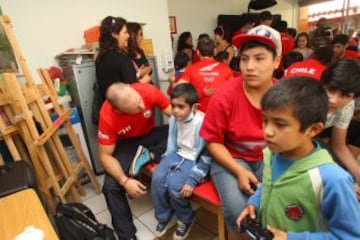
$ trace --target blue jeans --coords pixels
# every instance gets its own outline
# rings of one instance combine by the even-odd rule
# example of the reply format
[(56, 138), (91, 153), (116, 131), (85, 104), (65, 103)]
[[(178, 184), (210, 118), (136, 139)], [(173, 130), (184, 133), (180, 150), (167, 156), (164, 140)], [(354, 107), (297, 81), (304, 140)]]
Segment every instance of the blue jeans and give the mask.
[[(239, 230), (236, 224), (236, 220), (245, 207), (246, 207), (249, 196), (241, 191), (239, 187), (237, 178), (226, 169), (217, 163), (216, 160), (212, 160), (211, 171), (210, 171), (212, 180), (215, 186), (220, 197), (224, 214), (226, 225), (235, 231), (239, 231)], [(234, 159), (236, 162), (246, 169), (250, 171), (261, 181), (262, 177), (263, 167), (263, 161), (251, 162), (247, 162), (240, 159)]]
[(180, 196), (180, 192), (185, 183), (194, 164), (194, 161), (185, 159), (176, 154), (170, 154), (162, 159), (152, 176), (151, 191), (152, 199), (155, 209), (155, 217), (159, 223), (165, 223), (169, 221), (174, 211), (178, 219), (186, 224), (191, 223), (194, 218), (194, 213), (192, 209), (188, 198), (183, 198)]

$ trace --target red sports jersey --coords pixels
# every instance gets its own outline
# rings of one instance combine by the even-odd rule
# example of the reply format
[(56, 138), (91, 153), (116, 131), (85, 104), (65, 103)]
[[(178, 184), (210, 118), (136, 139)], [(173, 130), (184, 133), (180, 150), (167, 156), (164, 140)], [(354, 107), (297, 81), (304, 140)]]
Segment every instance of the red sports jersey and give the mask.
[(238, 158), (247, 161), (257, 161), (262, 160), (262, 149), (265, 147), (266, 143), (263, 136), (262, 123), (262, 115), (261, 110), (253, 106), (246, 97), (244, 90), (242, 76), (236, 78), (232, 78), (225, 83), (215, 94), (211, 100), (199, 135), (207, 141), (224, 144), (234, 158)]
[(349, 50), (345, 50), (345, 53), (344, 58), (347, 59), (360, 59), (360, 54), (354, 51)]
[(292, 37), (292, 36), (286, 33), (280, 33), (281, 37), (282, 49), (282, 56), (286, 56), (285, 55), (293, 50), (295, 46), (295, 41)]
[(187, 81), (193, 85), (196, 89), (198, 93), (200, 105), (199, 108), (201, 111), (206, 112), (208, 104), (212, 96), (206, 96), (203, 90), (207, 87), (211, 87), (215, 90), (227, 80), (233, 76), (232, 72), (228, 65), (221, 62), (219, 62), (212, 58), (204, 58), (199, 61), (187, 67), (184, 73), (181, 78), (182, 79)]
[(155, 124), (153, 111), (155, 106), (159, 107), (162, 110), (166, 109), (170, 103), (169, 99), (162, 94), (158, 88), (150, 84), (144, 83), (133, 83), (131, 86), (141, 95), (144, 102), (145, 109), (141, 112), (136, 114), (130, 114), (120, 113), (107, 101), (105, 101), (100, 111), (98, 131), (98, 142), (103, 145), (114, 145), (118, 139), (134, 138), (143, 136), (150, 132)]
[(306, 76), (311, 77), (319, 81), (323, 72), (326, 68), (326, 66), (318, 61), (318, 60), (311, 58), (306, 60), (294, 63), (286, 70), (284, 75), (285, 77), (296, 76)]

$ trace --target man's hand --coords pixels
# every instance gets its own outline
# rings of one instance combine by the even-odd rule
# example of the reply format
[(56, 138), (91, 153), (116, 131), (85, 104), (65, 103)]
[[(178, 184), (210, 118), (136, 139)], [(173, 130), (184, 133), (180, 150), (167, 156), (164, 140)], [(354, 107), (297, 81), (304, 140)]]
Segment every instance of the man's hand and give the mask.
[(182, 188), (180, 192), (180, 196), (184, 198), (189, 197), (191, 196), (193, 191), (193, 187), (189, 186), (191, 185), (185, 184)]
[(274, 240), (287, 240), (287, 236), (286, 232), (284, 232), (280, 230), (273, 227), (267, 226), (267, 229), (271, 232), (272, 232), (274, 236), (273, 239)]
[(256, 215), (255, 206), (251, 205), (248, 205), (241, 213), (237, 219), (236, 222), (237, 225), (240, 229), (241, 223), (247, 216), (250, 216), (251, 219), (255, 219), (256, 217)]
[(129, 196), (129, 197), (133, 198), (137, 198), (141, 196), (146, 194), (147, 190), (146, 186), (142, 184), (142, 183), (135, 179), (131, 178), (129, 178), (126, 183), (124, 188)]
[(215, 90), (214, 88), (207, 86), (209, 87), (204, 87), (203, 92), (204, 90), (204, 95), (206, 96), (210, 96), (214, 94)]
[(253, 195), (255, 193), (254, 189), (252, 189), (250, 184), (258, 185), (259, 183), (259, 182), (255, 175), (251, 172), (245, 169), (243, 169), (239, 175), (238, 173), (237, 179), (238, 177), (238, 182), (240, 189), (244, 192), (249, 195)]

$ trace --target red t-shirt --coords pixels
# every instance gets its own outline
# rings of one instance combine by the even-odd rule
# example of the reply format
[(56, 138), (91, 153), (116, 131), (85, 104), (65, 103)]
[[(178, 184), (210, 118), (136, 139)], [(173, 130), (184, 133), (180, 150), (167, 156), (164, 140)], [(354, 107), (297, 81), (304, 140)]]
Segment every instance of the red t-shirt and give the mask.
[(99, 117), (98, 136), (98, 142), (103, 145), (111, 145), (115, 144), (117, 140), (121, 139), (141, 137), (149, 133), (155, 124), (153, 111), (155, 106), (159, 107), (162, 110), (166, 109), (170, 103), (169, 99), (162, 94), (158, 88), (150, 84), (144, 83), (133, 83), (131, 86), (138, 92), (139, 92), (143, 99), (145, 108), (142, 112), (135, 114), (118, 113), (115, 109), (108, 101), (105, 101), (100, 111)]
[(202, 127), (199, 135), (207, 141), (224, 144), (229, 151), (232, 157), (242, 159), (246, 161), (257, 161), (262, 160), (262, 149), (265, 147), (266, 143), (263, 136), (262, 123), (262, 114), (261, 110), (253, 106), (246, 97), (244, 90), (242, 76), (236, 78), (232, 78), (225, 83), (214, 95), (209, 104)]
[(326, 66), (317, 60), (312, 58), (306, 60), (294, 63), (285, 71), (284, 77), (297, 76), (304, 76), (311, 77), (319, 81), (323, 72), (326, 68)]
[(360, 59), (360, 54), (356, 52), (349, 50), (345, 50), (345, 53), (344, 58), (347, 59)]
[(285, 55), (293, 50), (295, 46), (295, 41), (292, 37), (292, 36), (286, 33), (280, 33), (281, 37), (282, 49), (282, 56), (286, 56)]
[(196, 89), (198, 93), (199, 97), (199, 104), (200, 102), (199, 110), (206, 112), (208, 104), (212, 96), (206, 96), (204, 92), (204, 88), (210, 87), (216, 90), (220, 86), (227, 80), (233, 76), (232, 72), (228, 65), (221, 62), (219, 62), (212, 58), (204, 58), (199, 61), (187, 67), (184, 73), (181, 78), (182, 79), (187, 81), (193, 85)]

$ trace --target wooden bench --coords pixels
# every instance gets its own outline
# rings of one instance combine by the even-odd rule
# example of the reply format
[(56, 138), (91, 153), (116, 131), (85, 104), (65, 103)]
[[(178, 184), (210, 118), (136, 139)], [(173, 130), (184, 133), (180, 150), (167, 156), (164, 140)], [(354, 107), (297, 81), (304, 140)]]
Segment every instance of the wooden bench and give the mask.
[[(191, 197), (190, 196), (191, 201), (195, 203), (201, 207), (213, 213), (217, 216), (218, 226), (218, 240), (227, 240), (227, 233), (221, 203), (219, 196), (213, 183), (210, 179), (206, 179), (205, 181), (196, 186)], [(143, 168), (142, 173), (146, 175), (146, 176), (150, 178), (158, 163), (151, 163)]]

